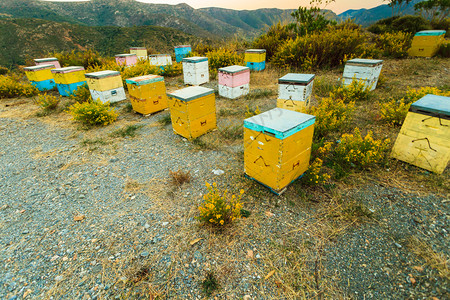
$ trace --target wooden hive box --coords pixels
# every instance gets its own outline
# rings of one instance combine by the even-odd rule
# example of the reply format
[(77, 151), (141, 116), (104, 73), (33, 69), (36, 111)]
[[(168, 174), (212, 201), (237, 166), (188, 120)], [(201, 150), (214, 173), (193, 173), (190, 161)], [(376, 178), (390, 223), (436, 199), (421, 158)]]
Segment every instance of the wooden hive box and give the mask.
[(53, 68), (61, 68), (60, 64), (57, 58), (53, 57), (48, 58), (34, 59), (35, 64), (36, 66), (43, 65), (51, 64), (55, 67)]
[(416, 33), (414, 37), (412, 42), (411, 47), (408, 52), (409, 56), (430, 57), (435, 55), (438, 51), (440, 46), (445, 40), (445, 36), (446, 30), (427, 30), (425, 31), (420, 31)]
[(112, 103), (121, 101), (126, 99), (125, 93), (121, 76), (119, 71), (104, 70), (106, 71), (93, 72), (85, 74), (86, 79), (88, 84), (91, 95), (93, 99), (99, 99), (103, 103), (109, 102)]
[(55, 66), (52, 64), (44, 64), (36, 66), (28, 67), (23, 68), (28, 79), (31, 83), (34, 86), (40, 91), (47, 91), (53, 89), (55, 86), (55, 81), (53, 75), (51, 71)]
[(147, 49), (144, 47), (130, 47), (130, 54), (135, 54), (139, 60), (140, 59), (147, 60)]
[(174, 132), (188, 139), (192, 139), (200, 136), (216, 128), (216, 118), (215, 95), (213, 89), (197, 86), (192, 86), (168, 94), (168, 103), (170, 110), (172, 125)]
[(166, 90), (164, 82), (164, 77), (157, 75), (146, 75), (127, 79), (126, 80), (133, 110), (141, 114), (146, 115), (166, 109), (168, 107), (167, 100)]
[(128, 66), (132, 66), (136, 64), (138, 60), (136, 54), (129, 54), (125, 53), (127, 54), (121, 54), (115, 55), (115, 58), (117, 65), (123, 66), (121, 65)]
[(302, 176), (307, 169), (309, 165), (315, 118), (314, 116), (280, 108), (276, 108), (244, 120), (244, 169), (246, 176), (268, 187), (276, 194), (281, 194), (291, 182)]
[(172, 65), (172, 58), (170, 54), (153, 54), (149, 55), (149, 64), (155, 66), (163, 66)]
[(187, 58), (183, 58), (182, 62), (183, 66), (183, 70), (184, 82), (185, 84), (196, 85), (200, 85), (209, 81), (208, 57), (189, 57)]
[(174, 47), (176, 62), (181, 62), (187, 55), (189, 53), (192, 51), (190, 45), (180, 45)]
[(250, 70), (248, 67), (234, 65), (232, 66), (224, 67), (218, 69), (218, 85), (219, 95), (226, 98), (233, 99), (249, 94)]
[(350, 85), (353, 81), (353, 79), (360, 80), (364, 81), (366, 88), (370, 88), (371, 91), (375, 89), (381, 72), (383, 60), (365, 59), (353, 59), (347, 61), (344, 69), (343, 78), (343, 84), (346, 86)]
[(279, 91), (277, 103), (277, 107), (291, 110), (300, 112), (309, 105), (310, 98), (312, 93), (313, 84), (315, 76), (314, 74), (307, 74), (289, 73), (282, 77), (278, 81), (279, 87)]
[(391, 155), (395, 158), (407, 162), (416, 166), (439, 174), (443, 173), (450, 160), (450, 97), (438, 96), (429, 94), (412, 104), (407, 115), (393, 148)]
[(75, 92), (79, 86), (86, 84), (85, 71), (84, 67), (80, 66), (71, 66), (69, 67), (52, 69), (51, 71), (53, 74), (57, 88), (61, 96), (69, 96)]
[(246, 66), (250, 68), (250, 70), (261, 71), (265, 69), (266, 50), (264, 49), (249, 49), (245, 51), (245, 58)]

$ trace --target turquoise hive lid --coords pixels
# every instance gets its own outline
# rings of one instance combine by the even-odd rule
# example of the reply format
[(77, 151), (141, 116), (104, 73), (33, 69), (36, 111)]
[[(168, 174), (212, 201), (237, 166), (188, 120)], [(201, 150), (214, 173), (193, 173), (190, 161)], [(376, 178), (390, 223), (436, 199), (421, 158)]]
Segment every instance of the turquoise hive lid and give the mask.
[(230, 73), (234, 73), (241, 72), (247, 70), (249, 70), (249, 68), (247, 67), (235, 65), (232, 66), (224, 67), (218, 69), (218, 71), (223, 72)]
[(24, 67), (24, 70), (27, 71), (36, 71), (46, 69), (53, 69), (54, 67), (54, 65), (52, 64), (42, 64), (44, 65), (32, 66), (28, 67)]
[(68, 73), (72, 72), (83, 71), (85, 70), (84, 67), (80, 66), (70, 66), (68, 67), (52, 69), (51, 72), (54, 73)]
[(450, 117), (450, 97), (440, 96), (428, 94), (412, 104), (411, 103), (410, 111), (420, 113), (441, 117)]
[(164, 81), (164, 77), (157, 75), (146, 75), (142, 76), (126, 79), (126, 83), (129, 84), (141, 86), (141, 85), (145, 85), (161, 81)]
[(383, 60), (367, 59), (363, 59), (355, 58), (357, 59), (352, 59), (347, 61), (347, 63), (363, 64), (372, 65), (380, 64), (384, 61)]
[(209, 95), (214, 93), (214, 90), (212, 89), (199, 86), (192, 86), (190, 87), (185, 88), (166, 94), (170, 97), (172, 97), (186, 102), (194, 100), (201, 97)]
[(87, 78), (93, 78), (98, 79), (103, 78), (116, 76), (120, 76), (120, 72), (116, 71), (106, 70), (102, 71), (94, 72), (90, 73), (86, 73), (85, 76)]
[(208, 58), (206, 57), (185, 57), (187, 58), (183, 58), (182, 61), (184, 62), (197, 63), (201, 62), (208, 61)]
[(280, 78), (279, 78), (278, 82), (281, 83), (301, 83), (306, 84), (310, 82), (314, 79), (315, 75), (313, 74), (305, 74), (293, 73), (289, 73), (284, 76)]
[(445, 35), (446, 31), (444, 30), (423, 30), (425, 31), (420, 31), (415, 34), (415, 36), (436, 36)]
[(276, 108), (249, 118), (244, 120), (244, 127), (259, 132), (270, 133), (280, 140), (288, 137), (314, 124), (315, 122), (315, 116), (280, 108)]

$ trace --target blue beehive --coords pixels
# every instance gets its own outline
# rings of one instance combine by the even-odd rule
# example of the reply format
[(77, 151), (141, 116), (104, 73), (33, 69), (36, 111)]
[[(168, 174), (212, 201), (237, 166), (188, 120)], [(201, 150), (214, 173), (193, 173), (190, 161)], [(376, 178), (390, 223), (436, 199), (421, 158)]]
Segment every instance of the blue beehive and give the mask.
[(187, 54), (191, 52), (191, 46), (189, 45), (180, 45), (174, 47), (175, 51), (176, 62), (181, 62), (183, 58), (187, 56)]

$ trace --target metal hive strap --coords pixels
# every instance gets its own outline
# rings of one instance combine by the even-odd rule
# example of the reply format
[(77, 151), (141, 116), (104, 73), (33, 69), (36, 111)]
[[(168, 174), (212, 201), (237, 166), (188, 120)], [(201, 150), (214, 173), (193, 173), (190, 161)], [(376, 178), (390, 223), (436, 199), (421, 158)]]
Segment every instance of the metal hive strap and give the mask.
[[(439, 118), (439, 122), (440, 126), (447, 126), (449, 125), (443, 124), (442, 125), (442, 121), (440, 116), (437, 118)], [(430, 116), (430, 117), (423, 119), (422, 122), (426, 122), (424, 121), (434, 118), (434, 116)]]
[(269, 167), (271, 165), (266, 164), (264, 158), (261, 156), (260, 156), (253, 162), (255, 163), (260, 159), (262, 159), (263, 162), (265, 167)]
[(180, 123), (178, 121), (182, 122), (181, 123), (181, 124), (185, 124), (184, 123), (179, 116), (175, 123)]
[(424, 140), (426, 140), (428, 143), (429, 148), (434, 151), (437, 152), (437, 150), (433, 149), (431, 146), (430, 142), (428, 138), (420, 138), (422, 139), (418, 139), (412, 140), (413, 143), (417, 141)]

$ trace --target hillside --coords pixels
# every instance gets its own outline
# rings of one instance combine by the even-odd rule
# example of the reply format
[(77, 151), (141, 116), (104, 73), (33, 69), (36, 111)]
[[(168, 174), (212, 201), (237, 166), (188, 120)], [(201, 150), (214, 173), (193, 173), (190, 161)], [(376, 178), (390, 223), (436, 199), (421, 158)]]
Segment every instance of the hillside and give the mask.
[(0, 57), (0, 65), (6, 66), (24, 64), (27, 58), (39, 57), (53, 51), (62, 51), (81, 50), (89, 48), (94, 49), (105, 55), (111, 56), (128, 50), (129, 46), (144, 46), (158, 52), (172, 52), (175, 44), (191, 43), (195, 41), (210, 41), (189, 35), (174, 29), (152, 26), (128, 27), (98, 26), (88, 26), (33, 19), (0, 19)]
[(266, 27), (290, 17), (291, 10), (269, 9), (261, 9), (249, 11), (241, 11), (211, 8), (203, 9), (195, 9), (186, 4), (173, 5), (144, 3), (133, 0), (93, 0), (86, 2), (47, 2), (35, 0), (4, 0), (0, 5), (0, 15), (6, 15), (13, 18), (36, 18), (54, 21), (65, 21), (71, 23), (78, 23), (93, 26), (117, 26), (124, 27), (149, 25), (174, 28), (193, 35), (202, 37), (221, 36), (231, 36), (236, 34), (247, 37), (253, 37)]

